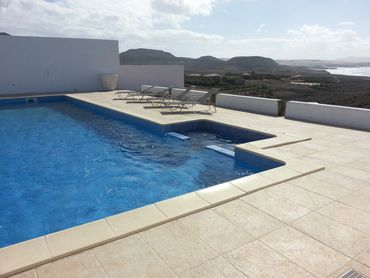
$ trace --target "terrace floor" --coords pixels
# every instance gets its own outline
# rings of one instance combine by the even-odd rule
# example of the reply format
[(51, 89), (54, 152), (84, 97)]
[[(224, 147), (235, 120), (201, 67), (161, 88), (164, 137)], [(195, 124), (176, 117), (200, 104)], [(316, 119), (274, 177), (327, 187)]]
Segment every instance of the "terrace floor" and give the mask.
[(143, 104), (126, 104), (122, 101), (112, 101), (112, 93), (91, 93), (78, 96), (79, 98), (165, 123), (200, 118), (212, 119), (249, 128), (273, 133), (277, 132), (312, 138), (312, 140), (273, 148), (274, 152), (282, 157), (299, 159), (303, 161), (316, 161), (326, 166), (325, 170), (270, 187), (206, 210), (178, 219), (138, 233), (70, 256), (14, 276), (18, 278), (35, 277), (175, 277), (339, 277), (349, 269), (355, 269), (364, 276), (370, 276), (370, 133), (340, 128), (301, 122), (218, 108), (218, 113), (210, 115), (195, 114), (161, 115), (158, 110), (142, 108)]

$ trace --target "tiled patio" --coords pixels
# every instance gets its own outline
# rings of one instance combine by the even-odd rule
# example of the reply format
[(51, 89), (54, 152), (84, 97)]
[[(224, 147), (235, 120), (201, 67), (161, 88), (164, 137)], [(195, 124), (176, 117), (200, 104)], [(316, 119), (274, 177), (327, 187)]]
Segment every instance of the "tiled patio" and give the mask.
[(41, 266), (13, 277), (34, 277), (192, 277), (338, 277), (351, 267), (365, 276), (370, 276), (370, 133), (321, 125), (306, 123), (242, 112), (220, 109), (214, 115), (169, 115), (163, 116), (156, 110), (142, 109), (142, 105), (127, 105), (121, 101), (112, 101), (112, 95), (107, 93), (84, 94), (80, 97), (153, 120), (155, 119), (164, 123), (181, 120), (209, 117), (216, 120), (268, 132), (279, 132), (291, 135), (311, 137), (313, 140), (272, 148), (278, 156), (322, 163), (327, 169), (309, 175), (267, 188), (221, 205), (170, 222), (150, 229)]

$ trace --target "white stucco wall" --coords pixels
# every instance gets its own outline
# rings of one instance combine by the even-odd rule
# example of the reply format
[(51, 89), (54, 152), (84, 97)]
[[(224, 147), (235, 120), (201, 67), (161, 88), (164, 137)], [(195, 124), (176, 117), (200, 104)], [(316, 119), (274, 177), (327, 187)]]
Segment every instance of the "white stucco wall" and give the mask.
[(366, 109), (332, 105), (321, 104), (317, 103), (308, 102), (288, 101), (286, 109), (285, 117), (289, 119), (300, 120), (309, 122), (313, 122), (337, 126), (370, 131), (370, 109)]
[(118, 89), (126, 89), (139, 90), (142, 84), (150, 84), (158, 86), (163, 86), (170, 87), (168, 86), (183, 88), (184, 86), (184, 65), (120, 65), (119, 70)]
[(102, 88), (99, 75), (106, 73), (118, 73), (119, 61), (118, 41), (112, 40), (80, 39), (33, 37), (11, 36), (0, 36), (0, 94), (35, 93), (46, 92), (50, 93), (55, 92), (92, 91), (101, 90)]
[(257, 97), (241, 96), (229, 94), (218, 94), (216, 100), (217, 106), (220, 107), (250, 112), (268, 115), (274, 116), (278, 116), (280, 114), (281, 104), (281, 99), (274, 99)]

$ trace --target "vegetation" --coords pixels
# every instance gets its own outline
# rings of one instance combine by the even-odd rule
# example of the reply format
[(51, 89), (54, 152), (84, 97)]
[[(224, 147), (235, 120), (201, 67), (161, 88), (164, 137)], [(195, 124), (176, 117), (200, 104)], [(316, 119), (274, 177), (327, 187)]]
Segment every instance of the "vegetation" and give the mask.
[[(235, 57), (226, 61), (212, 56), (205, 56), (195, 59), (175, 56), (170, 53), (158, 50), (144, 49), (132, 49), (120, 54), (120, 64), (177, 64), (184, 65), (186, 74), (185, 79), (186, 86), (194, 85), (206, 89), (216, 86), (226, 93), (252, 96), (276, 98), (286, 100), (311, 101), (323, 103), (359, 107), (370, 108), (370, 78), (339, 75), (333, 75), (323, 70), (313, 70), (303, 66), (299, 62), (288, 65), (282, 65), (269, 58), (252, 56), (248, 57)], [(308, 61), (314, 63), (318, 61)]]

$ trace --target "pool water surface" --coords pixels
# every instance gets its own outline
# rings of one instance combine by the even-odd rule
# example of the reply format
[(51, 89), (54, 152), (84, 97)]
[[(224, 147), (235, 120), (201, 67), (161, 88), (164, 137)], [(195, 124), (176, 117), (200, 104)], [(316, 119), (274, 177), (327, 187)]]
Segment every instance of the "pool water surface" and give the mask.
[(4, 105), (0, 109), (0, 248), (5, 246), (129, 210), (213, 185), (266, 170), (267, 167), (247, 164), (205, 148), (208, 144), (216, 144), (231, 148), (235, 144), (249, 139), (226, 134), (203, 131), (190, 131), (186, 133), (191, 139), (182, 141), (162, 133), (136, 126), (77, 106), (65, 101), (42, 104)]

